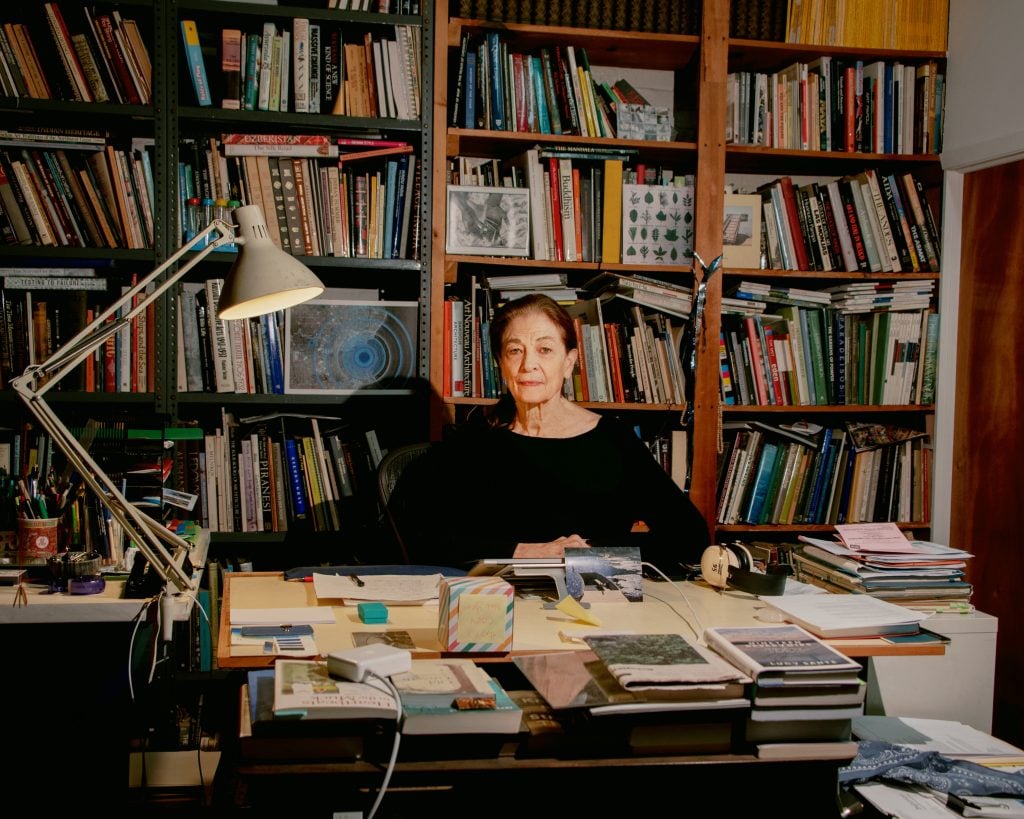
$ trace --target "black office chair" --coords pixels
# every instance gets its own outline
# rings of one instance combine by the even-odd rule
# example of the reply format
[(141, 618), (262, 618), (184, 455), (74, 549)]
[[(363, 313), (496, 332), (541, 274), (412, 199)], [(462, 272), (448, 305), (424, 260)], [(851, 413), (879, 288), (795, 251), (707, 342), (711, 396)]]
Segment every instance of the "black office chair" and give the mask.
[[(410, 500), (415, 497), (416, 490), (407, 476), (408, 467), (428, 452), (433, 445), (429, 441), (401, 446), (391, 449), (383, 458), (378, 467), (377, 481), (379, 499), (404, 562), (408, 563), (412, 562), (410, 556), (415, 539), (413, 535), (416, 520), (412, 520), (412, 505)], [(399, 489), (399, 482), (404, 474), (407, 478), (405, 484)]]

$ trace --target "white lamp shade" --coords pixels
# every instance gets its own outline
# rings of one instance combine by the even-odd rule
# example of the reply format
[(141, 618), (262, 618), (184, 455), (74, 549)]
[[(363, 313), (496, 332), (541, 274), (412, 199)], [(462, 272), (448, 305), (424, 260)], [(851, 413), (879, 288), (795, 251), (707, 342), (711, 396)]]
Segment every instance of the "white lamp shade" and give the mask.
[(275, 245), (270, 238), (264, 215), (258, 206), (250, 205), (236, 208), (233, 212), (239, 227), (235, 237), (239, 247), (238, 257), (225, 279), (217, 308), (218, 318), (226, 320), (242, 319), (266, 314), (302, 303), (316, 297), (324, 291), (324, 286), (317, 276), (298, 260)]

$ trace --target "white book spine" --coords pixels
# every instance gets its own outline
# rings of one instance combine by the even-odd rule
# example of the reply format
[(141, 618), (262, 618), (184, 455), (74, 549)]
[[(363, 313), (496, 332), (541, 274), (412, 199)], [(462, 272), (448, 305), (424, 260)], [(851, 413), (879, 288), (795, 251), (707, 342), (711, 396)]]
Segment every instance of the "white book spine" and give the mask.
[(294, 110), (298, 113), (309, 113), (309, 43), (310, 24), (308, 18), (297, 18), (293, 21), (292, 36), (292, 59), (293, 75), (292, 94), (294, 101)]

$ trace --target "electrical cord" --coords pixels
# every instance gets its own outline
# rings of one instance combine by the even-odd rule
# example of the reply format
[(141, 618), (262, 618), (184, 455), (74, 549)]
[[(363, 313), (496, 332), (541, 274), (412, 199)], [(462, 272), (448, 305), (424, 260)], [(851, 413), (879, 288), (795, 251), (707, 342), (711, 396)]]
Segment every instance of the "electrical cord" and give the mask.
[(396, 716), (395, 735), (391, 754), (384, 777), (373, 805), (366, 819), (373, 819), (381, 803), (389, 785), (397, 760), (401, 736), (401, 727), (402, 705), (400, 693), (391, 680), (372, 671), (367, 671), (366, 675), (384, 684), (395, 700), (396, 706)]
[(704, 627), (700, 619), (687, 596), (678, 583), (672, 580), (657, 567), (650, 563), (642, 561), (641, 566), (650, 569), (675, 588), (683, 599), (693, 618), (697, 625), (696, 627), (682, 614), (676, 610), (674, 606), (667, 601), (656, 597), (654, 599), (665, 604), (683, 620), (695, 635), (699, 643), (703, 643), (703, 635)]

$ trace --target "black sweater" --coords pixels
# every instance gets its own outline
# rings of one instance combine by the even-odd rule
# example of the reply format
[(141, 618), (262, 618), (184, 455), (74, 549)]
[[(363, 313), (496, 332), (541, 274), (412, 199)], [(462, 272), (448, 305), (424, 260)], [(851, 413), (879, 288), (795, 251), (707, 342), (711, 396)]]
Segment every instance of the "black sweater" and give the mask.
[[(639, 545), (642, 558), (670, 576), (681, 575), (680, 563), (696, 564), (709, 541), (706, 525), (687, 495), (680, 490), (633, 432), (617, 420), (603, 415), (595, 428), (575, 437), (558, 439), (523, 436), (506, 429), (465, 429), (415, 464), (414, 476), (404, 476), (399, 490), (405, 494), (406, 514), (413, 516), (415, 532), (412, 560), (458, 566), (483, 558), (511, 556), (517, 542), (549, 542), (563, 536), (578, 534), (597, 546)], [(650, 532), (631, 533), (636, 521), (644, 521)]]

